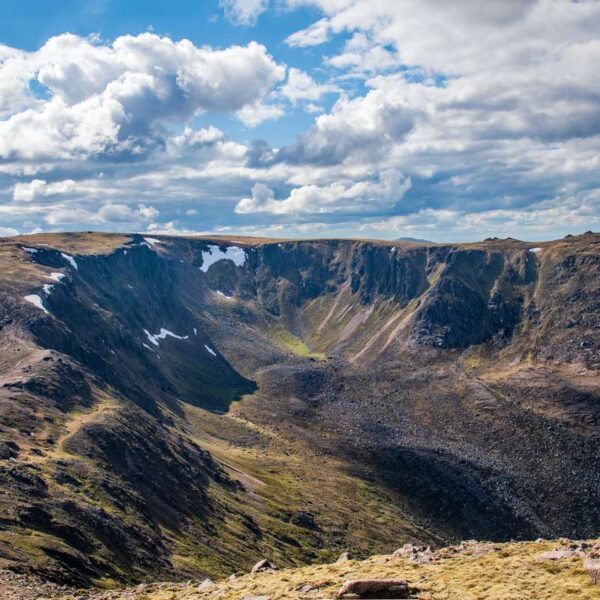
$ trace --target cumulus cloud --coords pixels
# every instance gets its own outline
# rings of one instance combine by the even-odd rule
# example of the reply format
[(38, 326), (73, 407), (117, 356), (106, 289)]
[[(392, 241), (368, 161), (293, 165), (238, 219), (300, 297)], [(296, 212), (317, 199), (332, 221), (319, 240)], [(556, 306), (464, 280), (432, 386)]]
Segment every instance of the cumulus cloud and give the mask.
[(76, 183), (72, 180), (68, 180), (58, 181), (50, 184), (41, 179), (35, 179), (27, 183), (16, 183), (13, 189), (13, 200), (18, 201), (32, 201), (44, 197), (59, 195), (67, 195), (73, 193), (76, 188)]
[(11, 227), (0, 227), (0, 237), (9, 237), (18, 235), (19, 233), (17, 230)]
[(262, 183), (256, 183), (252, 189), (252, 196), (240, 200), (235, 209), (238, 214), (259, 213), (269, 213), (279, 215), (340, 213), (366, 213), (392, 206), (402, 198), (411, 185), (410, 179), (403, 176), (399, 171), (390, 170), (381, 172), (377, 180), (365, 181), (337, 181), (325, 186), (308, 185), (293, 189), (287, 198), (279, 200), (275, 199), (273, 190)]
[(156, 219), (160, 213), (156, 208), (142, 204), (138, 204), (136, 209), (128, 205), (110, 202), (103, 205), (95, 212), (85, 208), (74, 206), (59, 206), (47, 215), (45, 219), (48, 224), (53, 225), (68, 225), (76, 223), (105, 224), (139, 224)]
[(255, 127), (267, 120), (275, 120), (280, 118), (286, 113), (282, 106), (274, 104), (269, 104), (258, 101), (253, 104), (245, 106), (236, 113), (236, 116), (246, 125), (250, 127)]
[(270, 0), (220, 0), (219, 2), (225, 13), (226, 18), (238, 25), (254, 25), (262, 13), (266, 11)]
[[(119, 156), (124, 154), (135, 157), (163, 142), (164, 128), (167, 124), (185, 121), (194, 115), (207, 111), (232, 113), (257, 104), (285, 75), (285, 69), (269, 56), (265, 47), (255, 42), (218, 50), (194, 45), (188, 40), (176, 41), (148, 33), (135, 36), (121, 36), (108, 45), (70, 34), (53, 37), (36, 52), (9, 54), (0, 64), (0, 103), (11, 114), (0, 123), (0, 158), (7, 160), (74, 159), (103, 155)], [(48, 99), (41, 100), (28, 91), (32, 80), (48, 89)], [(23, 98), (28, 98), (30, 106), (23, 108)], [(15, 83), (14, 74), (16, 66), (20, 74)]]
[(281, 88), (281, 94), (293, 103), (301, 101), (311, 101), (315, 102), (321, 99), (323, 95), (339, 91), (338, 86), (331, 84), (318, 84), (312, 77), (302, 70), (295, 68), (290, 68), (288, 72), (288, 77), (286, 83)]
[(392, 90), (371, 90), (367, 95), (350, 100), (345, 97), (340, 98), (333, 107), (330, 113), (319, 116), (312, 127), (293, 144), (281, 149), (277, 155), (277, 160), (293, 163), (312, 163), (326, 165), (338, 164), (348, 160), (367, 160), (371, 162), (380, 158), (388, 151), (393, 143), (402, 141), (413, 128), (418, 109), (409, 106), (401, 95)]

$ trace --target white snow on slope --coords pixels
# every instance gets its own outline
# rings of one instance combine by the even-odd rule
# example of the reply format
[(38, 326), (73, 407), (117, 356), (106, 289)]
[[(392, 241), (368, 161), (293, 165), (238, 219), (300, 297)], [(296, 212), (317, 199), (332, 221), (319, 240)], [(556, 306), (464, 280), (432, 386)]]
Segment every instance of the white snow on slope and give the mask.
[(227, 295), (223, 292), (219, 290), (216, 290), (216, 294), (223, 298), (228, 300), (232, 300), (234, 299), (233, 296), (229, 296)]
[(155, 238), (147, 237), (143, 237), (144, 241), (153, 246), (157, 244), (161, 244), (162, 242), (162, 241)]
[(51, 292), (54, 287), (54, 285), (50, 284), (44, 284), (43, 288), (44, 292), (46, 295), (50, 295)]
[(78, 268), (78, 266), (74, 258), (71, 256), (67, 254), (63, 253), (61, 253), (61, 256), (66, 260), (77, 270)]
[(22, 247), (22, 249), (26, 252), (30, 254), (34, 254), (38, 252), (38, 249), (27, 247)]
[(216, 245), (209, 245), (209, 250), (202, 252), (202, 259), (203, 263), (199, 270), (206, 272), (211, 265), (223, 259), (228, 259), (233, 261), (236, 266), (243, 266), (246, 260), (246, 253), (244, 249), (236, 246), (229, 246), (223, 251)]
[(530, 248), (529, 251), (537, 254), (543, 250), (541, 247), (533, 247), (535, 248)]
[(159, 346), (159, 340), (164, 340), (168, 336), (172, 337), (177, 339), (184, 340), (188, 339), (188, 336), (180, 336), (162, 327), (160, 331), (157, 335), (152, 335), (149, 331), (145, 329), (143, 330), (150, 342), (156, 346)]
[(47, 313), (48, 313), (48, 311), (44, 306), (42, 300), (40, 296), (36, 294), (31, 294), (33, 295), (28, 295), (24, 297), (25, 300), (33, 305)]
[(215, 351), (207, 345), (205, 343), (205, 347), (207, 351), (211, 354), (216, 357), (217, 355)]
[(57, 272), (51, 272), (49, 276), (48, 274), (46, 277), (57, 282), (60, 282), (65, 276), (64, 274)]

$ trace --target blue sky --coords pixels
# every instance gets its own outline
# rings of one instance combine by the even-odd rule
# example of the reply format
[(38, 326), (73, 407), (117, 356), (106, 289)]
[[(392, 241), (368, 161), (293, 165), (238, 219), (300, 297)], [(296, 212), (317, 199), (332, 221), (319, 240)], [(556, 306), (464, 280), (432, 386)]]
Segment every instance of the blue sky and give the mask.
[(301, 236), (419, 237), (443, 241), (475, 240), (493, 236), (539, 240), (598, 228), (600, 217), (600, 40), (600, 5), (595, 1), (515, 0), (485, 4), (464, 0), (449, 4), (436, 0), (57, 0), (0, 0), (0, 235), (44, 231), (87, 229), (176, 233), (206, 232)]

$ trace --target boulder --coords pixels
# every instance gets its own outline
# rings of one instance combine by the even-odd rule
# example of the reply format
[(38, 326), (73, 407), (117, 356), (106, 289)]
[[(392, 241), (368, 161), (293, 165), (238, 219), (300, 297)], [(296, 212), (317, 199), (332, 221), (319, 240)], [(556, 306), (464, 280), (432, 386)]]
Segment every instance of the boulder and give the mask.
[(251, 571), (251, 574), (255, 574), (260, 572), (269, 571), (273, 571), (277, 570), (277, 566), (270, 562), (266, 559), (262, 559), (254, 565)]
[(409, 598), (412, 593), (416, 591), (415, 589), (410, 587), (407, 581), (400, 579), (359, 579), (345, 582), (338, 592), (337, 597), (342, 598), (350, 594), (356, 595), (360, 598), (381, 598), (398, 599)]
[(351, 560), (351, 556), (350, 556), (349, 552), (343, 552), (339, 557), (336, 562), (337, 563), (342, 563)]
[(214, 583), (210, 578), (206, 578), (203, 582), (199, 584), (198, 589), (200, 591), (205, 590), (213, 586), (215, 584)]
[(559, 548), (549, 551), (540, 553), (535, 558), (537, 562), (542, 562), (553, 561), (576, 557), (580, 557), (585, 556), (584, 551), (580, 548), (576, 547), (574, 548)]
[(394, 558), (403, 558), (418, 564), (422, 564), (433, 561), (436, 557), (429, 546), (418, 546), (408, 543), (393, 553)]
[(587, 574), (589, 575), (593, 582), (600, 586), (600, 559), (587, 559), (584, 563), (584, 568)]

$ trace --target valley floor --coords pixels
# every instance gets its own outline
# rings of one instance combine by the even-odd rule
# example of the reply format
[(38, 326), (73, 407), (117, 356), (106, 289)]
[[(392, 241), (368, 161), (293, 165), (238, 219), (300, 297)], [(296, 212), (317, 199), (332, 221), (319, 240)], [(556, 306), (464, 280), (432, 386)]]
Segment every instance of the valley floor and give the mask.
[(108, 591), (68, 590), (53, 586), (45, 588), (35, 581), (13, 575), (7, 579), (6, 572), (0, 574), (0, 596), (4, 600), (197, 600), (245, 600), (324, 599), (337, 597), (340, 586), (351, 579), (404, 579), (414, 590), (412, 597), (421, 600), (589, 600), (600, 599), (600, 586), (594, 583), (586, 567), (600, 552), (600, 540), (577, 543), (562, 539), (557, 541), (542, 541), (499, 544), (473, 541), (431, 552), (408, 545), (391, 555), (377, 555), (365, 560), (341, 560), (336, 563), (247, 574), (239, 574), (218, 582), (189, 581), (184, 583), (163, 583), (143, 584), (128, 589)]

